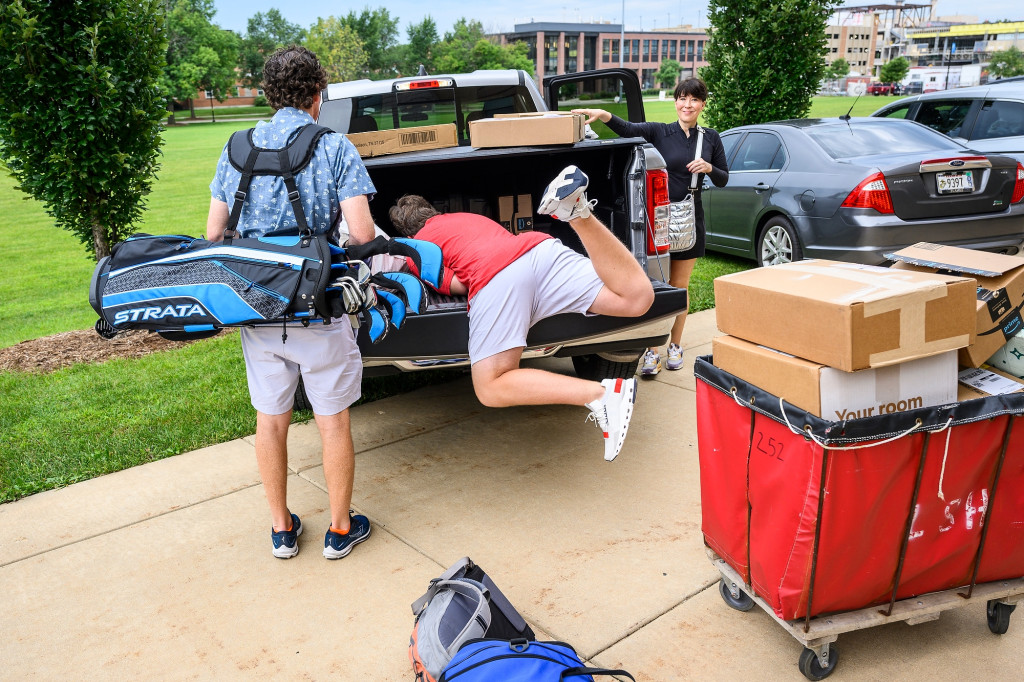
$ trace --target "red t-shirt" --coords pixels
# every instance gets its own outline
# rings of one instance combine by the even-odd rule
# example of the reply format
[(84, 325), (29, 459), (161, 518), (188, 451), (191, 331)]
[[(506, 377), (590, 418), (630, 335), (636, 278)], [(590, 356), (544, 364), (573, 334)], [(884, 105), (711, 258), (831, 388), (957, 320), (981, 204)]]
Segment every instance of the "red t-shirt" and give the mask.
[[(552, 237), (542, 232), (527, 232), (514, 236), (496, 222), (478, 214), (468, 213), (451, 213), (437, 215), (427, 220), (424, 226), (413, 238), (437, 244), (442, 249), (444, 267), (468, 287), (469, 300), (499, 272), (543, 241)], [(446, 283), (450, 283), (450, 277), (446, 277)]]

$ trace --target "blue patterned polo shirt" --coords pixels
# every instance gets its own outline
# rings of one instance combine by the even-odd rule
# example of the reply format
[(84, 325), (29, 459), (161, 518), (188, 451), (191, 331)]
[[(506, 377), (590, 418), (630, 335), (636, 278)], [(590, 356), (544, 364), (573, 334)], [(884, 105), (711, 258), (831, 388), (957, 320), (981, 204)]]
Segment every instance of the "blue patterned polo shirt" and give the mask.
[[(375, 188), (356, 149), (343, 134), (329, 132), (320, 138), (310, 163), (296, 178), (306, 220), (315, 233), (326, 233), (341, 219), (339, 202), (361, 194), (373, 198)], [(293, 208), (287, 198), (287, 190), (282, 178), (270, 176), (254, 176), (251, 181), (248, 197), (242, 209), (238, 225), (240, 237), (257, 237), (278, 229), (296, 225)], [(289, 107), (278, 110), (270, 121), (258, 122), (251, 138), (255, 146), (276, 149), (285, 147), (299, 128), (314, 121), (308, 113)], [(225, 143), (210, 190), (213, 198), (227, 203), (230, 214), (241, 175), (228, 161), (228, 149)]]

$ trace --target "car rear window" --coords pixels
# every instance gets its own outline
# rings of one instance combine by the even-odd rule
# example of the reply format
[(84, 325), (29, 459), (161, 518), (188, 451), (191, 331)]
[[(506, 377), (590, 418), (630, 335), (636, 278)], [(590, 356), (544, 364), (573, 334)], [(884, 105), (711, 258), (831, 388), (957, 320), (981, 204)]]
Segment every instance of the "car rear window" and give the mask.
[(931, 130), (909, 122), (893, 124), (881, 121), (860, 120), (816, 127), (806, 129), (807, 134), (832, 158), (840, 159), (881, 154), (926, 152), (959, 147), (957, 143)]

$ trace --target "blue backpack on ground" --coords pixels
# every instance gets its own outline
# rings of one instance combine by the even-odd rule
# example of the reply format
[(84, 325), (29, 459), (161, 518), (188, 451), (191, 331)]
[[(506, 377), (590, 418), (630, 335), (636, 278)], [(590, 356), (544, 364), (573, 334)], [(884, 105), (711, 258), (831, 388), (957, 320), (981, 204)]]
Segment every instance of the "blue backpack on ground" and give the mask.
[(593, 682), (593, 675), (613, 675), (635, 680), (627, 671), (586, 667), (570, 645), (560, 642), (546, 642), (521, 640), (475, 639), (465, 643), (445, 668), (438, 680), (443, 682), (558, 682), (565, 680)]

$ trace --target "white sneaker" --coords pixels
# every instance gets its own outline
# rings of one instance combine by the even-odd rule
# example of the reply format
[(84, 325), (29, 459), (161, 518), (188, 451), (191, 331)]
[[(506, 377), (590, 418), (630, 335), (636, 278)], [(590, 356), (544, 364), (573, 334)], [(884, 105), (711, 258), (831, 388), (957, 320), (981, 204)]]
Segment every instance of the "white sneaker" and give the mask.
[(660, 355), (657, 351), (651, 350), (647, 350), (643, 355), (640, 373), (643, 376), (649, 377), (657, 375), (660, 371), (662, 366)]
[(586, 218), (591, 215), (591, 211), (597, 200), (588, 201), (585, 193), (589, 183), (589, 177), (576, 166), (572, 165), (562, 170), (555, 179), (551, 181), (545, 190), (538, 206), (538, 213), (550, 215), (558, 220), (569, 221), (578, 218)]
[(605, 396), (586, 405), (591, 411), (588, 420), (593, 419), (603, 431), (605, 446), (605, 460), (610, 461), (614, 460), (621, 450), (628, 429), (636, 394), (636, 379), (605, 379), (601, 383), (605, 388)]

